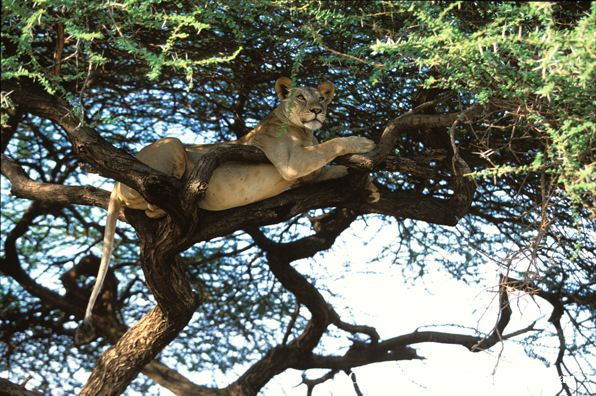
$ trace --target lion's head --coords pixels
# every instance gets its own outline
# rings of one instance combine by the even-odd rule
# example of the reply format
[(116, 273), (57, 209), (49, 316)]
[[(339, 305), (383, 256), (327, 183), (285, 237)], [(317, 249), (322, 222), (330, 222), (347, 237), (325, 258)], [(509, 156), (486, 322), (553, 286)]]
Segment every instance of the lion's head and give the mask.
[(319, 129), (322, 125), (326, 116), (327, 106), (331, 101), (334, 95), (335, 88), (331, 83), (327, 82), (322, 83), (316, 88), (291, 87), (291, 79), (283, 77), (277, 80), (275, 87), (278, 97), (281, 99), (290, 120), (293, 124), (313, 130)]

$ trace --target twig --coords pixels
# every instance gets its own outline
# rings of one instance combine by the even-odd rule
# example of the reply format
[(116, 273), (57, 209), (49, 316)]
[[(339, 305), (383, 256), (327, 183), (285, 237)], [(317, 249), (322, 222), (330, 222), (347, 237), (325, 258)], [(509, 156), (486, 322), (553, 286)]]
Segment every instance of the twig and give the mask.
[(355, 391), (358, 396), (363, 396), (363, 394), (359, 388), (356, 377), (355, 373), (351, 370), (349, 370), (349, 375), (347, 371), (346, 372), (346, 373), (352, 381), (354, 388)]

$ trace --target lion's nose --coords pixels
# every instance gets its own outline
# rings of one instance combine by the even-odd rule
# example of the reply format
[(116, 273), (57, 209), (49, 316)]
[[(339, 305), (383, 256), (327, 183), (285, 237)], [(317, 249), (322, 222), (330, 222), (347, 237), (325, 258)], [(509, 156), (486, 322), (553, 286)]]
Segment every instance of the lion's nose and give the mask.
[(317, 114), (317, 115), (322, 112), (322, 109), (318, 108), (314, 108), (310, 109), (311, 112)]

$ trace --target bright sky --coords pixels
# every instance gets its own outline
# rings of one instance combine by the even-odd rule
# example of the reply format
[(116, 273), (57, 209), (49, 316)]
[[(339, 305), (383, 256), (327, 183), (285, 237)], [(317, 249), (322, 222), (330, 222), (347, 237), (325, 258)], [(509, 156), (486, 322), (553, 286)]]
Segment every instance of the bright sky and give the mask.
[[(372, 242), (365, 246), (347, 231), (342, 241), (336, 243), (337, 248), (322, 259), (319, 255), (313, 260), (303, 260), (295, 266), (302, 273), (310, 273), (345, 300), (329, 299), (345, 322), (375, 327), (383, 340), (412, 332), (423, 326), (456, 324), (468, 328), (446, 327), (424, 327), (419, 331), (440, 331), (472, 335), (471, 327), (489, 333), (497, 319), (495, 310), (485, 311), (493, 302), (495, 294), (484, 285), (469, 285), (454, 280), (437, 269), (412, 287), (404, 284), (400, 267), (367, 262), (378, 255), (382, 241)], [(514, 339), (493, 347), (489, 352), (472, 353), (462, 346), (422, 343), (413, 346), (425, 360), (380, 363), (354, 369), (360, 389), (364, 395), (398, 395), (419, 396), (452, 395), (464, 396), (481, 394), (485, 396), (524, 395), (553, 395), (561, 389), (556, 369), (527, 356), (522, 347)], [(538, 318), (535, 329), (554, 330), (547, 321), (551, 312), (550, 305), (538, 299), (509, 297), (513, 307), (513, 314), (505, 333), (511, 333), (527, 327)], [(302, 372), (290, 370), (275, 377), (259, 394), (266, 396), (306, 396), (306, 385), (300, 385)], [(333, 379), (317, 386), (314, 391), (314, 396), (337, 395), (356, 395), (351, 380), (342, 372)], [(349, 262), (352, 270), (343, 273), (343, 279), (336, 279), (323, 269), (318, 275), (317, 260), (325, 260), (327, 267), (343, 268), (342, 264)], [(190, 373), (182, 373), (197, 384), (207, 384), (211, 378)], [(497, 274), (492, 266), (487, 266), (488, 287), (497, 283)], [(316, 379), (326, 374), (327, 370), (312, 370), (308, 372), (308, 379)], [(227, 378), (218, 376), (222, 386), (236, 379), (243, 369)], [(355, 235), (367, 235), (362, 222), (352, 229)], [(553, 362), (556, 356), (556, 344), (548, 345), (549, 358)], [(338, 355), (345, 353), (345, 348), (333, 352)], [(160, 395), (173, 395), (162, 389)], [(374, 221), (367, 220), (369, 226), (374, 226)]]
[[(354, 270), (344, 274), (344, 279), (328, 284), (332, 291), (345, 297), (344, 307), (333, 303), (343, 320), (350, 323), (349, 308), (353, 315), (353, 323), (375, 327), (383, 340), (413, 332), (421, 326), (455, 324), (490, 332), (498, 317), (495, 310), (486, 311), (495, 296), (493, 290), (481, 285), (469, 285), (454, 280), (437, 269), (412, 286), (404, 284), (400, 266), (380, 263), (365, 264), (379, 253), (382, 241), (374, 240), (364, 248), (359, 240), (348, 235), (344, 239), (342, 248), (334, 251), (336, 263), (350, 262)], [(544, 364), (527, 356), (522, 346), (510, 341), (502, 345), (496, 345), (486, 353), (471, 353), (463, 346), (424, 343), (413, 346), (424, 360), (379, 363), (354, 369), (360, 389), (365, 395), (387, 395), (396, 394), (412, 396), (459, 395), (478, 395), (480, 390), (483, 396), (524, 395), (551, 395), (561, 389), (555, 367), (546, 368)], [(547, 321), (551, 312), (549, 304), (525, 296), (516, 302), (510, 296), (514, 312), (505, 333), (508, 334), (527, 327), (538, 318), (542, 318), (534, 328), (552, 330)], [(301, 382), (301, 372), (293, 371), (277, 376), (269, 384), (263, 395), (306, 396), (306, 386), (293, 387)], [(314, 392), (315, 396), (332, 395), (356, 395), (349, 377), (340, 372), (333, 380), (317, 386)], [(473, 335), (470, 329), (452, 327), (425, 327), (419, 331), (439, 331)], [(497, 283), (498, 273), (487, 273), (488, 287)], [(353, 231), (355, 235), (367, 235), (362, 222)], [(319, 378), (328, 371), (322, 370), (318, 373), (307, 374), (309, 379)], [(308, 271), (312, 265), (298, 265), (300, 272)], [(494, 266), (487, 266), (487, 271), (494, 271)], [(372, 227), (374, 222), (368, 221)]]
[[(551, 395), (560, 389), (555, 368), (547, 369), (542, 363), (528, 357), (522, 347), (511, 342), (506, 342), (503, 349), (497, 344), (491, 351), (483, 353), (472, 353), (460, 346), (425, 343), (412, 346), (427, 360), (415, 361), (387, 362), (354, 369), (360, 389), (366, 395), (378, 395), (399, 394), (412, 396), (449, 395), (478, 395), (480, 390), (483, 396), (522, 395)], [(436, 295), (430, 295), (421, 284), (411, 288), (399, 283), (401, 276), (396, 269), (393, 276), (353, 274), (337, 285), (337, 292), (345, 291), (349, 297), (345, 301), (352, 307), (357, 324), (374, 325), (383, 339), (410, 333), (420, 326), (453, 323), (489, 331), (497, 317), (489, 314), (478, 323), (485, 307), (490, 303), (493, 295), (440, 275), (431, 275), (425, 283)], [(306, 395), (305, 385), (295, 389), (290, 387), (301, 382), (300, 372), (294, 372), (277, 376), (263, 395), (280, 395), (284, 393), (275, 389), (283, 389), (287, 395)], [(355, 395), (350, 379), (341, 372), (335, 379), (315, 388), (315, 395)], [(524, 312), (523, 316), (516, 312), (506, 331), (508, 333), (527, 327), (539, 313), (539, 308), (531, 301), (519, 303)], [(469, 330), (454, 328), (425, 328), (421, 330), (472, 334)], [(547, 315), (535, 328), (545, 328)], [(543, 303), (542, 317), (551, 313)], [(310, 374), (309, 378), (316, 378), (316, 374)]]

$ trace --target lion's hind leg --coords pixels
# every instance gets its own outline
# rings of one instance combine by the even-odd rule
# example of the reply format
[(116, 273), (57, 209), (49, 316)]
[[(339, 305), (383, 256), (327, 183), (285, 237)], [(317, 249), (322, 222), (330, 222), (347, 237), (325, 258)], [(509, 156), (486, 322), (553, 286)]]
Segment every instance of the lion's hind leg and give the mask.
[(159, 140), (143, 148), (136, 156), (139, 160), (152, 168), (161, 172), (175, 177), (179, 179), (187, 178), (192, 170), (192, 163), (189, 158), (183, 143), (179, 139), (168, 137)]
[[(161, 172), (175, 177), (179, 179), (186, 179), (189, 175), (194, 165), (190, 159), (182, 142), (176, 138), (163, 138), (142, 149), (136, 156), (140, 161), (154, 169)], [(165, 212), (155, 205), (148, 203), (133, 189), (124, 185), (120, 185), (120, 194), (127, 207), (135, 209), (145, 210), (147, 216), (153, 218), (157, 218), (165, 216)]]

